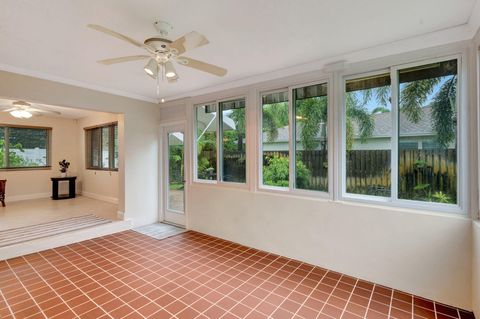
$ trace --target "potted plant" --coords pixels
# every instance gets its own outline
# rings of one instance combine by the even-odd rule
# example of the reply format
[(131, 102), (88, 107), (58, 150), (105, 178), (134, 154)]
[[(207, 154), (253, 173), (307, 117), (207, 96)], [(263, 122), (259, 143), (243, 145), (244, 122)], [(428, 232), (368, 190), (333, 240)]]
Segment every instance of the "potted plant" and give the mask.
[(64, 158), (63, 160), (59, 162), (60, 167), (61, 177), (66, 177), (67, 175), (67, 171), (70, 165), (70, 162), (67, 162)]

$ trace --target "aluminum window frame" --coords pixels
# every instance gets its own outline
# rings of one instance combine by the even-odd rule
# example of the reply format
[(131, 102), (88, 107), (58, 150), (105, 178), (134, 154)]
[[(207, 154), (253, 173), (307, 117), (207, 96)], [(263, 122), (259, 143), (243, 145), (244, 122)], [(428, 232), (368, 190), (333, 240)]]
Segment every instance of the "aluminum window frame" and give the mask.
[[(467, 107), (464, 96), (466, 95), (464, 86), (466, 74), (465, 53), (453, 54), (430, 58), (414, 60), (414, 61), (391, 66), (373, 71), (360, 73), (342, 74), (341, 85), (338, 89), (338, 93), (341, 104), (340, 122), (341, 132), (338, 151), (341, 155), (340, 176), (338, 180), (338, 199), (342, 201), (348, 201), (402, 208), (467, 215), (467, 178), (465, 174), (469, 157), (468, 150), (465, 146), (467, 136), (468, 122), (465, 117), (467, 112)], [(399, 108), (398, 104), (399, 90), (398, 72), (403, 69), (446, 61), (457, 59), (457, 97), (456, 101), (457, 119), (457, 204), (451, 204), (423, 201), (402, 199), (398, 199), (398, 172)], [(391, 197), (386, 197), (346, 193), (346, 146), (345, 142), (346, 132), (346, 118), (345, 85), (347, 80), (368, 76), (378, 75), (390, 73), (391, 85), (392, 131), (391, 142)]]

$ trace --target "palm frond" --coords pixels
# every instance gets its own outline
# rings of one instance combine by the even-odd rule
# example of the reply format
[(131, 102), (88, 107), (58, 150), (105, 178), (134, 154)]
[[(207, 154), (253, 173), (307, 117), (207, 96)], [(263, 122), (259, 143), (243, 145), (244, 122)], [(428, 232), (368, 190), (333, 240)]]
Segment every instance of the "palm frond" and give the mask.
[(456, 139), (456, 125), (457, 121), (456, 116), (456, 90), (457, 76), (455, 75), (444, 83), (435, 97), (432, 106), (432, 116), (434, 129), (436, 133), (436, 139), (442, 148), (448, 148), (448, 145)]
[(400, 110), (406, 115), (407, 119), (414, 123), (420, 122), (422, 115), (422, 108), (427, 100), (429, 95), (432, 93), (436, 86), (440, 81), (439, 77), (425, 79), (413, 81), (405, 84), (400, 93)]

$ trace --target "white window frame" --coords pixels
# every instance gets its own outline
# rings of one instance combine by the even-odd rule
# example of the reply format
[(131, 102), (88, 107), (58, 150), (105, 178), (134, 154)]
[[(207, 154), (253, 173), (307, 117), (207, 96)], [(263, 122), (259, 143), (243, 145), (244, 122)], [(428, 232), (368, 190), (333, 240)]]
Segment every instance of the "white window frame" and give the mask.
[[(257, 95), (257, 120), (258, 118), (257, 129), (258, 134), (257, 143), (257, 149), (258, 153), (257, 162), (257, 176), (259, 176), (257, 184), (257, 190), (261, 192), (269, 192), (293, 195), (304, 197), (327, 199), (332, 199), (334, 187), (333, 177), (334, 169), (333, 161), (334, 153), (334, 127), (333, 123), (334, 119), (333, 109), (334, 111), (333, 94), (333, 75), (321, 77), (312, 81), (272, 90), (260, 91)], [(295, 176), (295, 164), (296, 160), (295, 153), (295, 145), (296, 141), (294, 139), (295, 119), (293, 101), (293, 90), (314, 85), (327, 84), (327, 131), (328, 169), (327, 173), (328, 183), (328, 191), (306, 190), (294, 188)], [(271, 93), (282, 92), (288, 90), (289, 129), (289, 187), (281, 187), (265, 185), (263, 183), (263, 112), (262, 95)]]
[[(246, 146), (245, 150), (246, 154), (245, 173), (246, 181), (243, 183), (223, 181), (222, 179), (223, 169), (221, 166), (223, 157), (223, 149), (221, 141), (221, 132), (220, 132), (222, 123), (220, 121), (221, 116), (220, 103), (230, 101), (245, 99), (245, 119), (247, 124), (249, 119), (248, 104), (248, 96), (244, 94), (215, 100), (208, 102), (195, 103), (192, 108), (193, 112), (193, 128), (194, 126), (193, 135), (193, 166), (192, 164), (194, 178), (192, 180), (192, 184), (209, 185), (215, 185), (235, 188), (246, 189), (250, 186), (249, 167), (249, 149), (248, 145), (249, 139), (249, 133), (246, 126), (245, 139)], [(216, 133), (216, 151), (217, 155), (216, 160), (217, 167), (216, 174), (216, 180), (207, 180), (199, 179), (197, 169), (198, 169), (197, 128), (197, 117), (196, 108), (199, 106), (211, 105), (211, 104), (215, 105), (217, 110), (217, 116), (215, 121)]]
[[(263, 184), (263, 109), (262, 96), (267, 94), (271, 94), (283, 92), (287, 92), (288, 98), (290, 100), (290, 91), (288, 87), (273, 90), (263, 91), (258, 94), (258, 110), (257, 115), (259, 125), (258, 134), (258, 156), (257, 160), (259, 164), (258, 179), (258, 189), (273, 191), (282, 192), (286, 192), (290, 190), (290, 179), (288, 187), (284, 187), (267, 185)], [(289, 122), (289, 139), (290, 137), (290, 126), (291, 122), (290, 109), (290, 101), (288, 101), (288, 106), (289, 116), (288, 115)], [(290, 140), (289, 142), (289, 160), (290, 158)], [(290, 166), (289, 169), (289, 179), (291, 178), (290, 173)]]
[[(378, 204), (388, 206), (412, 209), (462, 214), (467, 214), (467, 199), (466, 195), (467, 189), (467, 182), (466, 169), (468, 165), (468, 149), (464, 147), (467, 139), (468, 123), (466, 119), (467, 107), (465, 100), (466, 93), (465, 89), (466, 67), (466, 57), (465, 53), (460, 53), (427, 59), (423, 59), (379, 69), (378, 71), (350, 74), (342, 74), (341, 87), (338, 88), (338, 97), (341, 102), (341, 112), (339, 117), (340, 131), (339, 151), (341, 155), (340, 162), (341, 171), (338, 181), (338, 200)], [(398, 199), (398, 98), (399, 94), (398, 75), (399, 70), (453, 59), (457, 60), (457, 120), (457, 204), (449, 204), (421, 201)], [(345, 138), (346, 134), (345, 123), (346, 106), (345, 101), (345, 84), (347, 80), (372, 75), (385, 74), (390, 72), (391, 82), (392, 132), (391, 141), (392, 148), (391, 153), (391, 197), (385, 197), (346, 193), (346, 155)]]
[[(216, 184), (218, 179), (218, 121), (219, 117), (218, 110), (218, 106), (216, 101), (211, 101), (213, 102), (199, 103), (193, 105), (193, 128), (194, 126), (193, 135), (193, 153), (194, 157), (193, 164), (193, 180), (195, 183), (208, 184)], [(197, 122), (198, 124), (197, 117), (197, 107), (205, 106), (207, 105), (215, 105), (217, 108), (217, 114), (215, 119), (216, 139), (216, 166), (217, 164), (216, 172), (217, 178), (214, 180), (210, 180), (202, 179), (198, 178), (198, 148), (197, 144), (198, 144), (197, 140), (198, 136), (197, 135), (198, 129)]]

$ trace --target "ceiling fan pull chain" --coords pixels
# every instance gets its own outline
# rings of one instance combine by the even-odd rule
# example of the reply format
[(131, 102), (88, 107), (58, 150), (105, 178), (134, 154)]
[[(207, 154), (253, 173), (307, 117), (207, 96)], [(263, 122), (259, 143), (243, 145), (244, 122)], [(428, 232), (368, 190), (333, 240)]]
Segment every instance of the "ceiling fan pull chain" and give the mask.
[[(156, 84), (157, 98), (161, 97), (160, 96), (160, 78), (159, 74), (158, 74), (157, 75), (156, 80)], [(158, 73), (161, 73), (160, 72), (160, 70), (158, 70)]]

